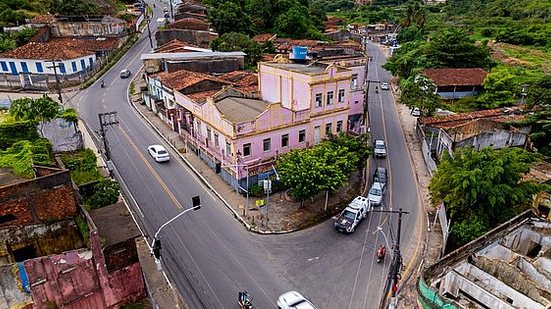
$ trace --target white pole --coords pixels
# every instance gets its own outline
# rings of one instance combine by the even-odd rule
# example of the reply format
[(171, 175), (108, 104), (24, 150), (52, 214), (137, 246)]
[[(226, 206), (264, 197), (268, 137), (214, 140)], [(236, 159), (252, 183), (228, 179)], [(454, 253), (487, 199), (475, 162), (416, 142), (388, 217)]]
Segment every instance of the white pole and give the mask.
[(154, 242), (157, 238), (158, 235), (163, 228), (181, 216), (186, 213), (190, 211), (196, 209), (193, 207), (190, 208), (185, 210), (168, 221), (162, 225), (161, 226), (157, 231), (154, 236), (151, 246), (152, 248), (154, 244)]
[(324, 211), (327, 211), (328, 203), (328, 190), (326, 190), (326, 195), (325, 202)]

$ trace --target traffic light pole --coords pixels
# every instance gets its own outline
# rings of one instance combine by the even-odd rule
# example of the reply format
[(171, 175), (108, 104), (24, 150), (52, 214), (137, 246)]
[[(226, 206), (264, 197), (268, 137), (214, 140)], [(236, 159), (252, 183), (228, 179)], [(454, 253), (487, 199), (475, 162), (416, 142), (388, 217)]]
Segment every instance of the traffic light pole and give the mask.
[(193, 206), (190, 208), (185, 210), (163, 224), (163, 226), (162, 224), (154, 235), (152, 243), (151, 242), (152, 253), (155, 257), (157, 261), (158, 260), (160, 256), (161, 244), (160, 239), (157, 238), (162, 229), (183, 215), (188, 212), (192, 210), (198, 210), (201, 208), (199, 196), (196, 196), (192, 198), (193, 202)]

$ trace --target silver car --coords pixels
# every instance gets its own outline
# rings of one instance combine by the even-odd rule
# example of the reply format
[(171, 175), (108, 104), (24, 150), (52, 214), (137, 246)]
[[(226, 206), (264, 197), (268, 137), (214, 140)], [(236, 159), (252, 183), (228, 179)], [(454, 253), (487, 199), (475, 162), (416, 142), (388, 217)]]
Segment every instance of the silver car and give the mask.
[(368, 194), (368, 199), (371, 205), (376, 206), (380, 206), (385, 193), (385, 187), (382, 183), (376, 182), (374, 182)]
[(388, 83), (384, 82), (380, 85), (381, 90), (389, 90), (389, 88), (390, 88)]
[(127, 69), (125, 69), (120, 72), (120, 77), (123, 78), (127, 78), (131, 75), (131, 71)]

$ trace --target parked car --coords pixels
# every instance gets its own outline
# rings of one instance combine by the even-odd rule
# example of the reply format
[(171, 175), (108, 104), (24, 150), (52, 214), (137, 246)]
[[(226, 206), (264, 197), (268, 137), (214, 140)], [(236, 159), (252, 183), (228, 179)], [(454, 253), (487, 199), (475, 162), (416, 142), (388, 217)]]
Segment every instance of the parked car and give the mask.
[(381, 90), (389, 90), (389, 88), (390, 88), (388, 83), (384, 82), (380, 85)]
[(375, 139), (374, 144), (374, 153), (375, 157), (386, 157), (387, 151), (386, 153), (386, 148), (385, 141), (382, 139)]
[(120, 77), (123, 78), (127, 78), (131, 75), (131, 71), (127, 69), (125, 69), (120, 72)]
[(411, 115), (412, 115), (416, 117), (420, 117), (422, 113), (421, 114), (421, 110), (418, 107), (414, 107), (412, 111), (411, 110)]
[(149, 154), (154, 158), (156, 162), (166, 162), (170, 160), (170, 155), (166, 149), (161, 145), (149, 145), (148, 150)]
[(378, 182), (382, 184), (386, 187), (388, 180), (388, 176), (387, 169), (384, 167), (377, 167), (374, 174), (373, 175), (373, 182)]
[(290, 291), (283, 294), (279, 297), (277, 301), (277, 305), (278, 309), (316, 309), (313, 304), (297, 291)]
[(356, 227), (361, 221), (367, 217), (371, 209), (368, 198), (362, 196), (358, 196), (338, 215), (334, 217), (334, 228), (338, 231), (346, 233), (353, 233)]
[(382, 202), (385, 192), (385, 186), (379, 182), (374, 182), (371, 188), (368, 193), (368, 199), (372, 206), (380, 206)]

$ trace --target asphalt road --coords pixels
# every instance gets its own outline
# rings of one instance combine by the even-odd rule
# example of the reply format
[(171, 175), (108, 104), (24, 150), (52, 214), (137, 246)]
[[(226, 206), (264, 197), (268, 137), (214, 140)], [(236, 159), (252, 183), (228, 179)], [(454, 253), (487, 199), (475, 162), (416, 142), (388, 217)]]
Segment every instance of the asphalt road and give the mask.
[[(125, 68), (137, 73), (141, 65), (140, 55), (151, 50), (146, 32), (135, 46), (103, 77), (107, 87), (102, 89), (99, 82), (70, 98), (70, 104), (76, 107), (84, 121), (95, 131), (99, 130), (98, 113), (116, 111), (119, 125), (110, 129), (107, 134), (114, 164), (137, 204), (136, 214), (151, 236), (164, 223), (183, 210), (190, 207), (192, 195), (201, 195), (203, 209), (188, 213), (161, 232), (163, 266), (191, 308), (237, 308), (237, 292), (247, 289), (253, 297), (256, 308), (274, 308), (278, 295), (289, 290), (298, 290), (312, 300), (318, 308), (377, 308), (390, 262), (390, 254), (382, 265), (375, 262), (375, 248), (384, 242), (383, 233), (377, 233), (377, 226), (381, 226), (391, 243), (397, 217), (374, 212), (351, 236), (334, 232), (330, 220), (310, 229), (287, 235), (263, 236), (247, 232), (230, 213), (172, 152), (173, 160), (166, 164), (157, 164), (149, 156), (146, 149), (149, 144), (165, 144), (150, 127), (145, 123), (127, 102), (127, 89), (131, 80), (119, 78), (118, 73)], [(376, 137), (383, 136), (388, 144), (388, 157), (377, 162), (391, 167), (390, 186), (385, 207), (402, 208), (412, 212), (403, 220), (402, 248), (415, 248), (414, 241), (419, 231), (415, 224), (419, 219), (416, 188), (405, 142), (389, 91), (380, 91), (376, 95), (372, 86), (369, 107), (372, 134)], [(370, 66), (369, 79), (389, 81), (390, 75), (378, 67), (384, 60), (377, 47), (369, 46), (375, 58)], [(157, 1), (154, 20), (162, 14), (160, 5)], [(393, 230), (389, 231), (389, 220), (394, 224)], [(157, 28), (152, 22), (152, 33)]]

